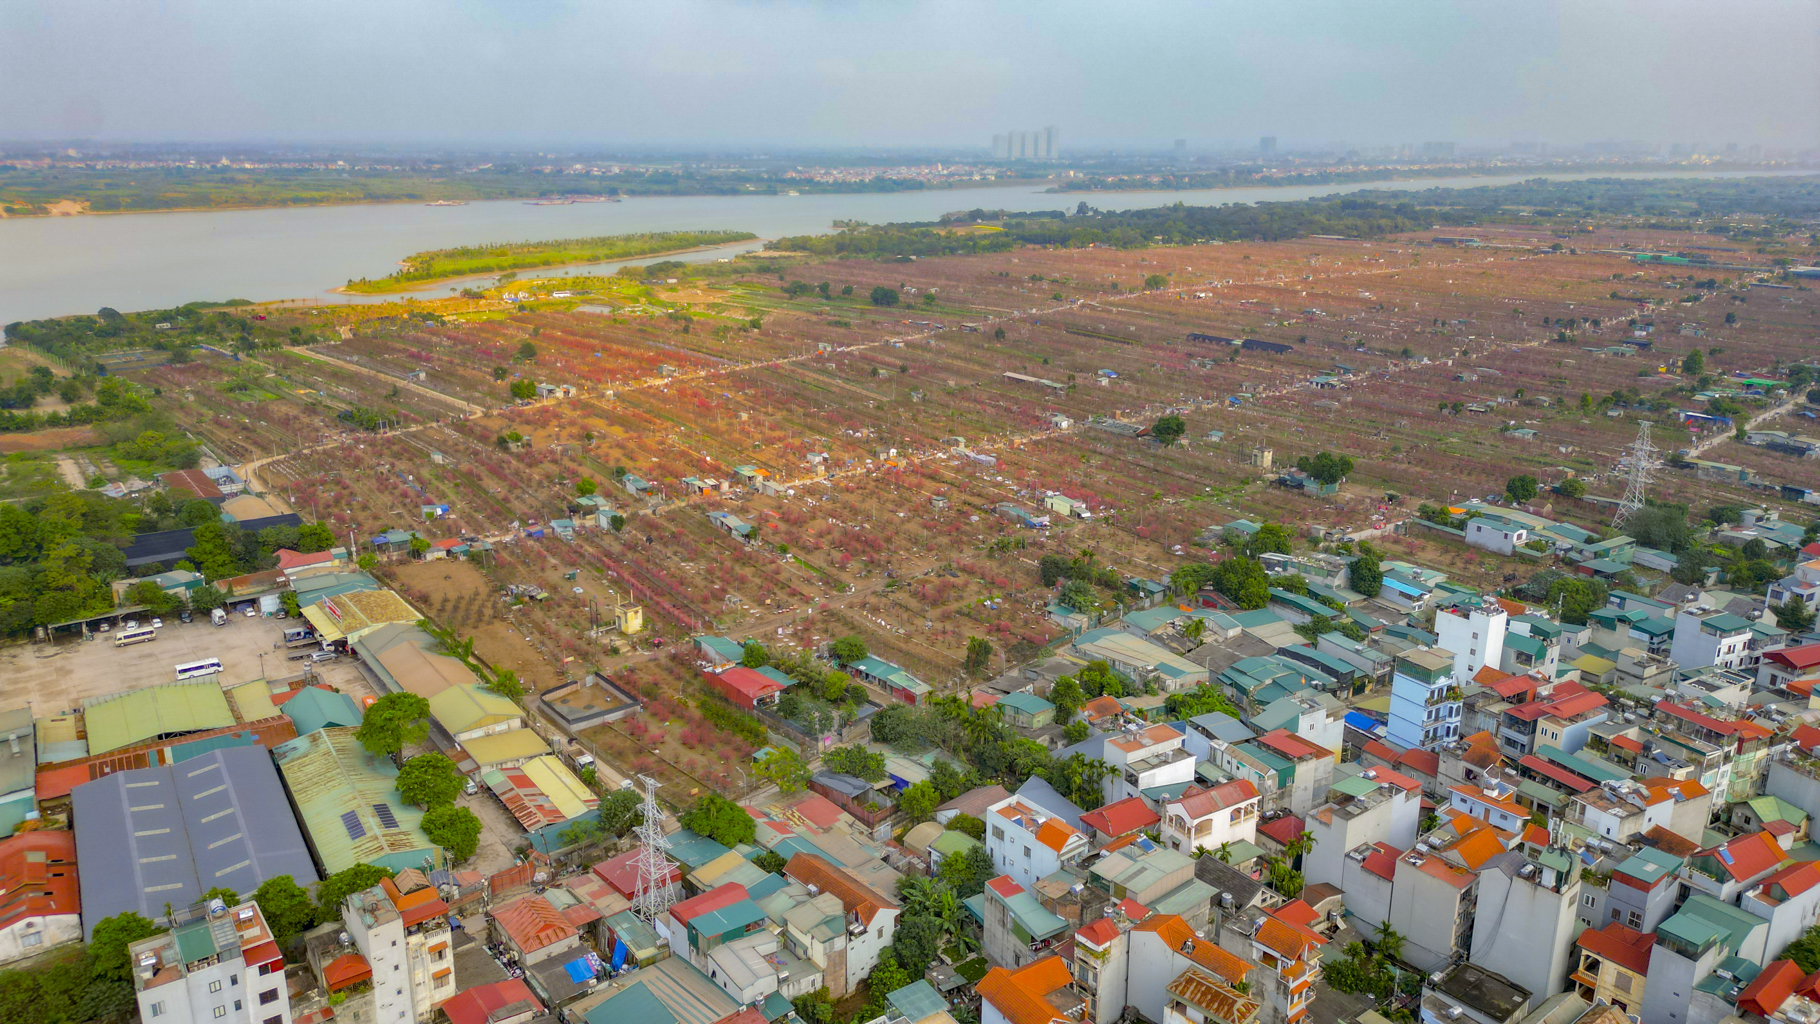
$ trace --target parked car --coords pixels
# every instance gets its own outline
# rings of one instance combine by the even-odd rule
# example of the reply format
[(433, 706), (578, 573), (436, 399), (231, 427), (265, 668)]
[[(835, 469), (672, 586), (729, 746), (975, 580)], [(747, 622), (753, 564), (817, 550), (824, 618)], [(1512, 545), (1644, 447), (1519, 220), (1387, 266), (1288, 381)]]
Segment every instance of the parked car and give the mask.
[(192, 614), (190, 610), (186, 608), (181, 610), (180, 610), (178, 614), (180, 622), (185, 623), (190, 623), (192, 620)]
[(122, 628), (131, 630), (138, 627), (138, 623), (136, 619), (127, 619), (122, 622)]
[(151, 619), (150, 625), (154, 629), (162, 628), (163, 624), (161, 618), (155, 617)]

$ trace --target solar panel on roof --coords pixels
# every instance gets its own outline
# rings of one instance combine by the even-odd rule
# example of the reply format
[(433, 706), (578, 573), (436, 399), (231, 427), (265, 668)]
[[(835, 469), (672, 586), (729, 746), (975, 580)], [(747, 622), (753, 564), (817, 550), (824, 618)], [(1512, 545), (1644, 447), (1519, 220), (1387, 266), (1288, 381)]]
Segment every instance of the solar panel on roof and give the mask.
[(341, 814), (341, 820), (351, 840), (358, 840), (365, 837), (366, 833), (363, 823), (360, 819), (357, 812), (350, 811)]
[(372, 804), (372, 809), (383, 827), (389, 830), (396, 830), (399, 826), (393, 811), (388, 804), (381, 803)]

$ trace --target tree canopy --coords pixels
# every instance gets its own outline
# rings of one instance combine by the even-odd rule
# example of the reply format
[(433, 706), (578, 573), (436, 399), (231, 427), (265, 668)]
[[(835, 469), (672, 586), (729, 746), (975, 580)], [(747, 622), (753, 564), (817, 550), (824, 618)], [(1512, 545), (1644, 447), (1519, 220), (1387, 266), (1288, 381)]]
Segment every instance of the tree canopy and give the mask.
[(466, 861), (477, 851), (483, 825), (471, 809), (446, 804), (433, 807), (423, 815), (422, 824), (423, 833), (433, 842), (449, 851), (456, 861)]
[(1152, 426), (1152, 435), (1166, 447), (1173, 446), (1186, 433), (1186, 424), (1179, 415), (1169, 414), (1158, 418)]
[(1324, 485), (1337, 484), (1348, 476), (1354, 469), (1353, 460), (1348, 456), (1324, 451), (1312, 456), (1303, 456), (1297, 459), (1296, 468)]
[(756, 836), (756, 824), (749, 813), (736, 803), (717, 794), (708, 793), (701, 796), (694, 806), (680, 815), (679, 820), (683, 827), (729, 847), (753, 842)]
[(465, 787), (466, 780), (452, 760), (439, 752), (429, 752), (412, 757), (404, 763), (396, 779), (396, 789), (407, 802), (426, 807), (452, 803)]
[(430, 709), (427, 699), (413, 693), (399, 692), (381, 697), (366, 710), (356, 737), (368, 752), (381, 757), (399, 753), (404, 747), (421, 743), (428, 736)]

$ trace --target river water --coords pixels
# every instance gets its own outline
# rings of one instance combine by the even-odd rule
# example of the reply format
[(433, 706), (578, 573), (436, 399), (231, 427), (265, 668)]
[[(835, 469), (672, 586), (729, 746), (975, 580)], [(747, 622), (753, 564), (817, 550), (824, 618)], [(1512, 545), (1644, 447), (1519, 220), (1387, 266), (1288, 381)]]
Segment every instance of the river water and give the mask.
[[(723, 229), (752, 231), (763, 239), (830, 231), (835, 219), (878, 223), (934, 220), (946, 212), (977, 208), (1029, 211), (1073, 208), (1083, 200), (1102, 210), (1124, 210), (1173, 204), (1204, 205), (1297, 200), (1382, 187), (1414, 189), (1508, 185), (1536, 175), (1509, 175), (1336, 185), (1240, 188), (1177, 192), (1049, 193), (1027, 186), (889, 193), (628, 198), (624, 202), (539, 206), (515, 200), (442, 207), (408, 204), (0, 219), (0, 323), (94, 311), (103, 306), (132, 310), (167, 307), (198, 300), (374, 301), (330, 291), (352, 277), (382, 278), (413, 252), (478, 243), (565, 238), (666, 230)], [(1546, 175), (1559, 181), (1601, 177), (1729, 177), (1743, 174), (1720, 172)], [(761, 246), (754, 242), (679, 258), (714, 259)], [(447, 295), (447, 283), (414, 294)], [(622, 264), (588, 267), (596, 273)]]

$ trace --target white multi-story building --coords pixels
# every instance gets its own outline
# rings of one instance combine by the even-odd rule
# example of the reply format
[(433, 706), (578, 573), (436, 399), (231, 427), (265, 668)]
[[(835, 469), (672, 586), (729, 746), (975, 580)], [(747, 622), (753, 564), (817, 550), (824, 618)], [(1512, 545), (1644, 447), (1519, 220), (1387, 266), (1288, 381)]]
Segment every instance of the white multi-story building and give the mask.
[(1162, 838), (1172, 849), (1193, 855), (1196, 850), (1218, 851), (1224, 844), (1241, 841), (1251, 843), (1255, 841), (1259, 815), (1260, 795), (1255, 785), (1243, 779), (1229, 781), (1211, 788), (1192, 787), (1180, 797), (1165, 804), (1162, 825)]
[(1725, 670), (1743, 667), (1751, 654), (1751, 622), (1739, 616), (1723, 612), (1701, 613), (1684, 610), (1677, 614), (1669, 658), (1686, 670), (1714, 666)]
[(1477, 602), (1463, 602), (1437, 609), (1435, 627), (1439, 647), (1454, 653), (1454, 677), (1459, 680), (1471, 680), (1485, 665), (1502, 666), (1505, 638), (1508, 626), (1508, 612), (1494, 600), (1488, 598)]
[(218, 898), (176, 915), (171, 931), (131, 944), (129, 951), (140, 1018), (146, 1024), (291, 1024), (292, 1019), (282, 954), (258, 906), (250, 901), (231, 908)]
[(1792, 600), (1813, 607), (1820, 606), (1820, 558), (1799, 563), (1792, 574), (1769, 585), (1766, 596), (1769, 604), (1773, 606)]
[(1454, 673), (1455, 659), (1453, 651), (1437, 647), (1411, 649), (1398, 657), (1393, 674), (1388, 736), (1390, 742), (1401, 748), (1432, 749), (1460, 738), (1463, 696)]
[(1374, 767), (1335, 783), (1326, 794), (1327, 802), (1307, 816), (1304, 823), (1315, 842), (1305, 857), (1302, 870), (1308, 884), (1320, 882), (1344, 887), (1348, 855), (1357, 850), (1380, 842), (1397, 851), (1413, 848), (1420, 829), (1422, 794), (1420, 785), (1406, 776), (1383, 767)]
[(1088, 852), (1089, 841), (1086, 835), (1058, 817), (1048, 813), (1019, 797), (1014, 796), (992, 805), (985, 818), (987, 828), (986, 845), (995, 867), (1024, 887), (1033, 889), (1038, 880), (1060, 869), (1063, 865), (1077, 862)]
[(1107, 804), (1141, 794), (1144, 790), (1187, 783), (1194, 780), (1195, 758), (1184, 746), (1184, 734), (1167, 725), (1160, 724), (1141, 729), (1133, 728), (1104, 742), (1102, 758), (1113, 770), (1103, 781), (1103, 799)]
[(379, 885), (349, 896), (343, 904), (342, 920), (351, 940), (371, 969), (376, 1024), (396, 1024), (430, 1020), (443, 1002), (456, 993), (448, 909), (434, 888), (425, 886), (402, 894), (390, 878)]

